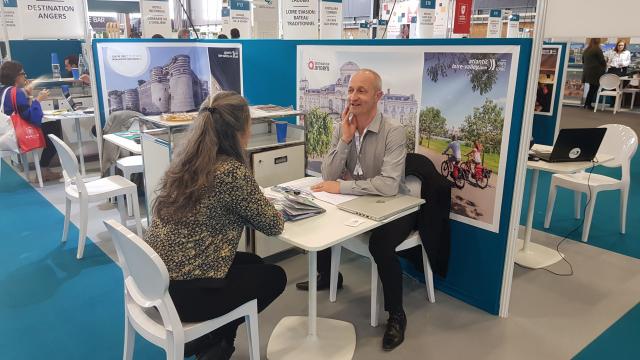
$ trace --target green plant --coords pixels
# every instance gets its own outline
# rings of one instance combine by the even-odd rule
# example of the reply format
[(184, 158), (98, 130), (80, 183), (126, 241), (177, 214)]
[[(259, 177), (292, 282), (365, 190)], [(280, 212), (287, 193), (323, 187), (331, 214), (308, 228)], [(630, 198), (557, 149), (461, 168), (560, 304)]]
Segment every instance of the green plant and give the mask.
[(314, 108), (305, 115), (305, 120), (307, 136), (306, 150), (308, 155), (313, 158), (323, 157), (327, 153), (330, 148), (333, 129), (333, 122), (328, 113), (322, 111), (317, 108)]
[(446, 118), (442, 116), (441, 111), (434, 107), (429, 107), (425, 109), (420, 111), (419, 121), (420, 135), (427, 138), (427, 146), (428, 146), (432, 136), (444, 136), (447, 134), (446, 123)]

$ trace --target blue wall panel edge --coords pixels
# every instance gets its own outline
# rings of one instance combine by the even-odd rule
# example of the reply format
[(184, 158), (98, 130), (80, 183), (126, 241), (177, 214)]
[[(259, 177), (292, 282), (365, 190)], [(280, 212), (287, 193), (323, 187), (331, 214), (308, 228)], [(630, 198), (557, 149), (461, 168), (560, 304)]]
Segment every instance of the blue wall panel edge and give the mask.
[(554, 97), (554, 107), (551, 115), (534, 114), (534, 119), (533, 124), (532, 135), (536, 143), (548, 145), (553, 145), (554, 140), (556, 123), (559, 121), (558, 116), (558, 110), (562, 96), (561, 95), (564, 90), (564, 66), (567, 53), (567, 43), (551, 42), (545, 42), (545, 45), (561, 45), (557, 79)]
[[(451, 260), (447, 279), (436, 279), (438, 289), (474, 306), (493, 314), (498, 314), (506, 247), (516, 169), (516, 164), (522, 127), (523, 114), (531, 50), (531, 39), (394, 39), (387, 40), (188, 40), (192, 42), (217, 43), (242, 43), (244, 94), (251, 104), (271, 103), (286, 106), (296, 104), (296, 95), (297, 45), (375, 46), (482, 45), (511, 45), (520, 47), (519, 60), (513, 108), (499, 230), (499, 234), (473, 227), (463, 223), (452, 221), (452, 239)], [(95, 41), (93, 47), (95, 68), (97, 69), (97, 49), (96, 44), (104, 42), (146, 42), (150, 39), (117, 40), (113, 39), (101, 39)], [(186, 41), (176, 39), (165, 39), (158, 42), (167, 42)], [(102, 101), (99, 101), (100, 110), (102, 113)]]

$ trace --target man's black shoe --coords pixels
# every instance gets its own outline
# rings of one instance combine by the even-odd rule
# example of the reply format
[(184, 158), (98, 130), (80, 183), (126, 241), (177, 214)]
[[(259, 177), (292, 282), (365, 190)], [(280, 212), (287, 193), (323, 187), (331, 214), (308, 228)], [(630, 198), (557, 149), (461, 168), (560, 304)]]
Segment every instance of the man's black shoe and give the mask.
[(404, 311), (399, 312), (390, 312), (385, 331), (383, 338), (382, 345), (384, 351), (390, 351), (394, 349), (401, 344), (404, 340), (404, 335), (406, 328), (407, 320)]
[[(317, 281), (317, 290), (324, 290), (329, 289), (330, 285), (330, 274), (318, 274)], [(297, 289), (305, 291), (308, 291), (309, 287), (308, 281), (304, 281), (296, 284)], [(341, 273), (339, 273), (338, 276), (337, 289), (342, 289), (343, 285), (343, 277)]]

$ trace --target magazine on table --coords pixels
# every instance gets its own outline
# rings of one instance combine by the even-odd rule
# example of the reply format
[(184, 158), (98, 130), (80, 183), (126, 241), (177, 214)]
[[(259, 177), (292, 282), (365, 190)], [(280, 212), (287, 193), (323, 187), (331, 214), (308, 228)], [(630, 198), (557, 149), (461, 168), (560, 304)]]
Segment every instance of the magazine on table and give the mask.
[(305, 195), (286, 187), (274, 186), (269, 193), (265, 194), (269, 200), (273, 203), (277, 210), (280, 211), (286, 221), (295, 221), (314, 216), (325, 212), (326, 210), (322, 207), (318, 205), (306, 195)]

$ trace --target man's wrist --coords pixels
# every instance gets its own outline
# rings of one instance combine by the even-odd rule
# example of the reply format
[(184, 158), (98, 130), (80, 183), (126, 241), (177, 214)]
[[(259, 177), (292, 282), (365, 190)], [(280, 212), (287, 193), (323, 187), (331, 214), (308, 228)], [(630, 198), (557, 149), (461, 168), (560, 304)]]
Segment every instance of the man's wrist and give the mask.
[(353, 138), (345, 139), (345, 137), (342, 137), (341, 140), (346, 144), (350, 144), (350, 142), (351, 142)]

